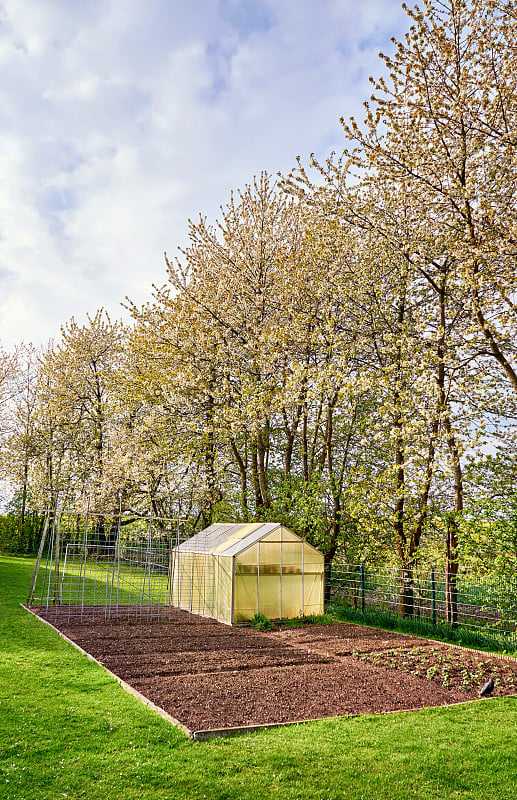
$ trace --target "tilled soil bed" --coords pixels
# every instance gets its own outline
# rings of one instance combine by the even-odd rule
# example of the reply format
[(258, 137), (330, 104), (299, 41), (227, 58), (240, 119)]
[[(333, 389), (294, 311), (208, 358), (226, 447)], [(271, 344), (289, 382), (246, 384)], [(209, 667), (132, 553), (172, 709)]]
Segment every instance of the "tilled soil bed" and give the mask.
[(495, 682), (494, 695), (517, 694), (517, 662), (486, 654), (479, 654), (432, 641), (346, 623), (321, 626), (279, 627), (267, 633), (244, 627), (230, 627), (212, 620), (181, 615), (170, 620), (152, 622), (111, 620), (108, 624), (103, 621), (57, 619), (54, 611), (49, 619), (62, 632), (125, 681), (192, 731), (258, 724), (269, 724), (342, 715), (396, 711), (451, 704), (477, 698), (480, 689), (491, 675)]

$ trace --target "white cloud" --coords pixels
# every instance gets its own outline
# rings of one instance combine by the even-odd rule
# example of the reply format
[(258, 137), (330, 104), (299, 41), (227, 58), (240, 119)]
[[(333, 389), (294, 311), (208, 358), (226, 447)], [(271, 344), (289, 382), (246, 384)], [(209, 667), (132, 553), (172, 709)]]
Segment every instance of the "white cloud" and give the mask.
[(298, 156), (314, 151), (321, 157), (343, 143), (338, 117), (361, 113), (361, 101), (369, 94), (368, 75), (383, 69), (375, 54), (406, 24), (397, 0), (282, 0), (110, 0), (7, 0), (0, 7), (1, 124), (0, 177), (4, 191), (0, 203), (0, 339), (7, 343), (23, 338), (38, 342), (58, 333), (60, 324), (73, 315), (78, 318), (104, 304), (117, 317), (125, 294), (140, 303), (149, 298), (151, 282), (164, 282), (163, 250), (170, 254), (185, 241), (187, 218), (202, 213), (214, 218), (232, 188), (239, 188), (262, 169), (288, 171)]

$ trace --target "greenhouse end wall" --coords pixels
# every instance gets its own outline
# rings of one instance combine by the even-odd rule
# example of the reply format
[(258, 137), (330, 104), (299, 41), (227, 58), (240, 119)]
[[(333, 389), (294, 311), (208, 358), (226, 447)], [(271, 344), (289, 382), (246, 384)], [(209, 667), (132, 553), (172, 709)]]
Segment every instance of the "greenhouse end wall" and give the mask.
[(214, 618), (232, 624), (232, 558), (228, 557), (215, 556), (209, 553), (197, 553), (186, 552), (173, 554), (171, 568), (171, 605), (198, 615)]
[(288, 619), (323, 613), (323, 556), (302, 541), (281, 541), (267, 538), (235, 557), (234, 598), (234, 622), (241, 622), (249, 620), (257, 613), (263, 614), (270, 619)]

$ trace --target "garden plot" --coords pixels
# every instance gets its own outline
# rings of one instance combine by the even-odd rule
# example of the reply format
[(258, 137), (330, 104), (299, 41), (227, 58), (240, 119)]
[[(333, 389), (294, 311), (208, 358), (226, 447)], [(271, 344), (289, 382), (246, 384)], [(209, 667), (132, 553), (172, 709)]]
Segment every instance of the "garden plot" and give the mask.
[(115, 620), (107, 624), (87, 620), (52, 621), (65, 634), (117, 675), (192, 731), (278, 723), (343, 715), (397, 711), (450, 704), (477, 698), (480, 688), (491, 675), (496, 683), (493, 695), (516, 694), (517, 663), (494, 656), (470, 652), (425, 639), (344, 623), (323, 626), (279, 627), (268, 633), (242, 627), (231, 627), (200, 617), (195, 622), (186, 614), (171, 620), (151, 623)]

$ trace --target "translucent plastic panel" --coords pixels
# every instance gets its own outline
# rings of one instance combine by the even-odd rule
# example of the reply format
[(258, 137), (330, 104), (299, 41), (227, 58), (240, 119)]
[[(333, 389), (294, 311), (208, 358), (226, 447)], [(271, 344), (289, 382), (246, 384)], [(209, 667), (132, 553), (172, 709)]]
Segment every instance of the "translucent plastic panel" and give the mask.
[(216, 546), (213, 551), (214, 553), (218, 553), (229, 547), (233, 542), (240, 541), (257, 527), (255, 523), (249, 523), (247, 524), (237, 525), (233, 527), (229, 535), (225, 537), (224, 541)]
[(279, 527), (266, 536), (261, 540), (261, 545), (265, 543), (272, 543), (276, 542), (280, 543), (282, 539), (282, 529), (279, 525)]
[(323, 573), (304, 574), (304, 615), (316, 615), (323, 614), (324, 610), (323, 583)]
[(204, 589), (204, 608), (203, 615), (211, 617), (217, 617), (217, 599), (216, 595), (217, 579), (216, 571), (217, 565), (217, 558), (210, 554), (208, 554), (206, 558), (205, 584)]
[(281, 553), (281, 542), (272, 542), (268, 540), (261, 540), (259, 548), (259, 560), (261, 573), (266, 574), (279, 574)]
[(281, 528), (281, 537), (283, 542), (295, 542), (301, 544), (300, 538), (283, 525)]
[(249, 571), (248, 567), (253, 567), (255, 572), (257, 567), (258, 559), (258, 544), (255, 544), (236, 556), (236, 572), (244, 573)]
[(195, 613), (199, 613), (200, 609), (200, 602), (202, 605), (201, 589), (202, 591), (202, 557), (196, 553), (192, 555), (190, 579), (190, 599), (189, 610)]
[(303, 584), (301, 572), (297, 574), (282, 573), (281, 592), (281, 617), (285, 619), (296, 618), (303, 616)]
[(212, 560), (210, 554), (206, 553), (193, 554), (193, 559), (191, 575), (192, 576), (191, 599), (191, 612), (207, 616), (207, 592), (213, 580), (211, 582)]
[(303, 548), (302, 542), (299, 541), (295, 542), (282, 542), (281, 553), (282, 575), (288, 574), (291, 575), (296, 574), (301, 575), (302, 571), (302, 562)]
[(188, 580), (184, 580), (185, 562), (188, 561), (188, 572), (190, 572), (190, 562), (191, 558), (190, 554), (182, 554), (177, 551), (172, 554), (171, 561), (171, 582), (172, 580), (171, 595), (172, 603), (176, 606), (185, 607), (186, 599), (188, 595)]
[(238, 622), (251, 619), (257, 612), (258, 587), (257, 578), (259, 545), (254, 545), (235, 557), (235, 579), (234, 602), (234, 622)]
[(232, 583), (233, 559), (230, 557), (224, 557), (218, 556), (218, 568), (217, 572), (218, 576), (217, 593), (217, 609), (218, 607), (217, 618), (220, 620), (228, 623), (232, 623)]
[(190, 610), (191, 600), (192, 575), (193, 561), (193, 553), (180, 553), (177, 561), (178, 567), (178, 585), (180, 600), (180, 606), (185, 609)]
[(259, 612), (272, 619), (278, 619), (280, 616), (280, 588), (279, 573), (275, 574), (266, 574), (261, 571), (259, 574)]
[(257, 575), (255, 569), (255, 574), (238, 574), (236, 570), (235, 578), (234, 601), (234, 622), (236, 623), (251, 619), (257, 612)]
[(304, 566), (306, 571), (323, 571), (324, 558), (322, 554), (306, 543), (304, 543)]

